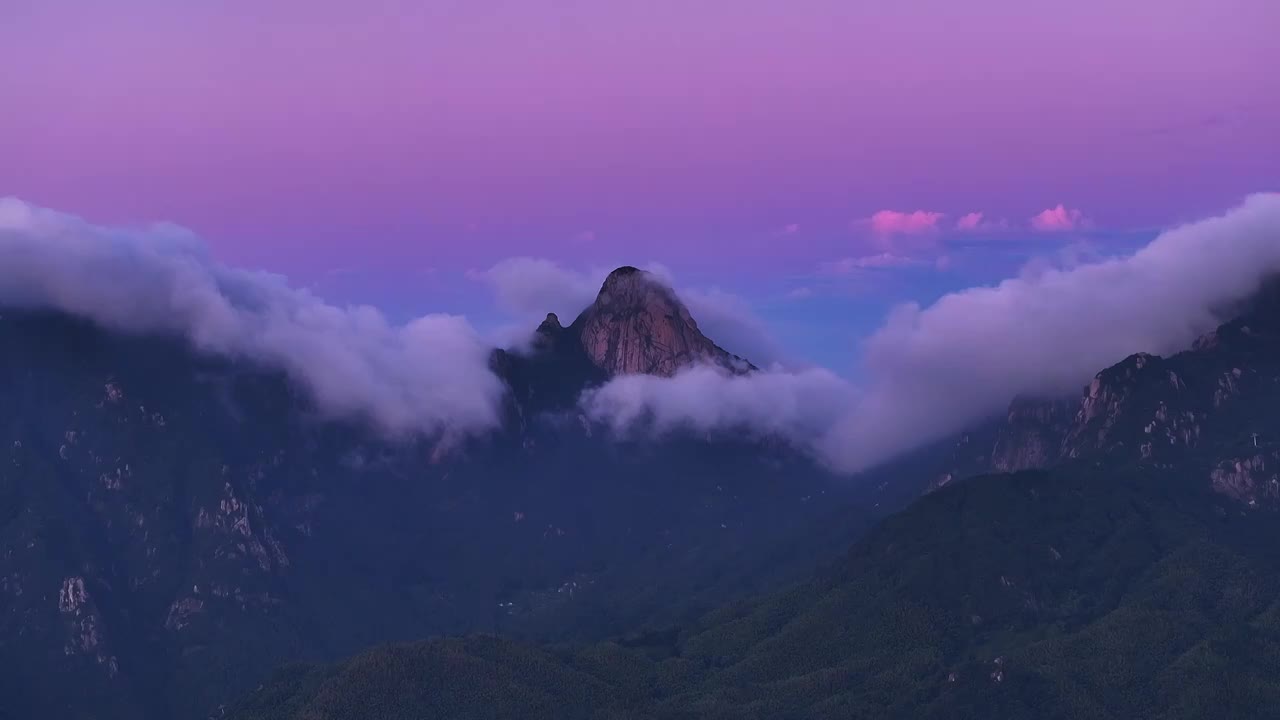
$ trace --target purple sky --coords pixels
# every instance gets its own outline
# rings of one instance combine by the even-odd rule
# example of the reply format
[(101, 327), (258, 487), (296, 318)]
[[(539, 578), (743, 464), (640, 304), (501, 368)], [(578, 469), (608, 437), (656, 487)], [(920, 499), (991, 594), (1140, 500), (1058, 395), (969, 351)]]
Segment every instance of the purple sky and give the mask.
[(465, 272), (514, 256), (543, 256), (583, 270), (607, 262), (663, 262), (691, 283), (726, 286), (747, 297), (792, 340), (835, 362), (840, 357), (816, 348), (829, 318), (882, 316), (885, 304), (1004, 276), (1038, 253), (1138, 242), (1161, 227), (1222, 210), (1252, 191), (1280, 189), (1280, 41), (1280, 4), (1272, 0), (637, 0), (595, 1), (395, 0), (0, 0), (0, 196), (10, 195), (107, 223), (167, 220), (195, 229), (226, 262), (275, 270), (339, 296), (410, 309), (426, 299), (471, 311)]

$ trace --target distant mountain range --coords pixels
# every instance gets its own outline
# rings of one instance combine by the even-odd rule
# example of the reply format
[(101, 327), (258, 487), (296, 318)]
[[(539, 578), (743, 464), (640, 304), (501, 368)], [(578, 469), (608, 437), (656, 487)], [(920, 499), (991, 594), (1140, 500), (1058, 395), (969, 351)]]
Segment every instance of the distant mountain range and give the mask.
[(483, 438), (392, 441), (360, 423), (329, 418), (281, 370), (195, 352), (179, 337), (115, 333), (78, 318), (37, 309), (7, 308), (0, 313), (0, 677), (4, 677), (2, 717), (199, 719), (211, 715), (285, 661), (331, 661), (376, 643), (496, 631), (530, 638), (595, 640), (648, 623), (683, 619), (733, 598), (779, 586), (836, 556), (876, 513), (873, 500), (781, 442), (676, 433), (659, 439), (616, 439), (581, 415), (576, 402), (583, 391), (624, 373), (672, 374), (684, 366), (710, 363), (739, 374), (754, 368), (706, 339), (676, 294), (645, 272), (623, 267), (607, 278), (596, 301), (567, 328), (549, 316), (528, 352), (494, 351), (491, 366), (508, 387), (502, 429)]
[(579, 412), (582, 392), (633, 372), (667, 376), (696, 364), (747, 375), (758, 369), (707, 339), (676, 294), (647, 273), (626, 266), (609, 274), (595, 302), (567, 326), (548, 315), (526, 351), (495, 350), (490, 365), (506, 386), (501, 429), (484, 437), (390, 440), (363, 423), (327, 417), (281, 370), (195, 352), (179, 337), (114, 333), (75, 317), (31, 308), (0, 311), (0, 672), (0, 718), (235, 718), (259, 720), (432, 718), (1241, 717), (1280, 698), (1266, 670), (1280, 660), (1275, 509), (1280, 509), (1280, 290), (1274, 282), (1217, 331), (1170, 359), (1136, 354), (1101, 372), (1078, 398), (1017, 398), (1007, 415), (849, 480), (838, 478), (786, 443), (733, 433), (616, 437)]
[(864, 535), (845, 556), (789, 590), (729, 604), (698, 618), (594, 643), (541, 646), (485, 635), (375, 648), (337, 665), (291, 665), (234, 707), (230, 716), (242, 720), (498, 717), (545, 718), (1161, 718), (1258, 718), (1278, 716), (1280, 685), (1272, 671), (1280, 662), (1280, 476), (1280, 286), (1273, 282), (1223, 326), (1173, 358), (1134, 355), (1099, 373), (1079, 398), (1015, 400), (1007, 416), (966, 433), (943, 455), (918, 454), (883, 471), (909, 486), (918, 469), (937, 463), (927, 494)]

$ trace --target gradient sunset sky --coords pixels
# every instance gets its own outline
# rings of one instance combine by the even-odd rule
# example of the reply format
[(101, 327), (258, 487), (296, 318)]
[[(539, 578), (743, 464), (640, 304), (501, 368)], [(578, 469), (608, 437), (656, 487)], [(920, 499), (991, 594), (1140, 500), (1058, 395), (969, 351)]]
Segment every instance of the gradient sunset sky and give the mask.
[(0, 0), (0, 192), (107, 224), (169, 221), (194, 229), (227, 263), (271, 269), (338, 301), (370, 301), (398, 314), (433, 308), (466, 313), (482, 324), (503, 321), (475, 274), (513, 256), (545, 257), (579, 272), (620, 263), (663, 263), (685, 284), (739, 294), (798, 355), (838, 368), (891, 304), (999, 279), (1037, 261), (1061, 262), (1133, 248), (1165, 227), (1221, 211), (1251, 192), (1280, 189), (1280, 3), (1273, 0), (566, 0), (397, 2), (393, 0)]

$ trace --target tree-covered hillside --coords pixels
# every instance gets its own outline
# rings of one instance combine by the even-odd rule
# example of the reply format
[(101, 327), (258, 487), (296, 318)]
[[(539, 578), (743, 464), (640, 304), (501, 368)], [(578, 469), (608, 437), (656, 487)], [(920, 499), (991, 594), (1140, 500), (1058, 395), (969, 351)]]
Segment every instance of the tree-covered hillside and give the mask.
[(839, 563), (813, 581), (761, 600), (726, 607), (689, 626), (584, 647), (536, 648), (490, 637), (440, 641), (375, 650), (337, 667), (288, 670), (244, 701), (230, 716), (244, 720), (553, 717), (630, 718), (1259, 718), (1280, 706), (1280, 528), (1272, 511), (1250, 508), (1209, 490), (1198, 470), (1112, 469), (1081, 465), (1055, 471), (980, 478), (933, 493), (876, 528)]

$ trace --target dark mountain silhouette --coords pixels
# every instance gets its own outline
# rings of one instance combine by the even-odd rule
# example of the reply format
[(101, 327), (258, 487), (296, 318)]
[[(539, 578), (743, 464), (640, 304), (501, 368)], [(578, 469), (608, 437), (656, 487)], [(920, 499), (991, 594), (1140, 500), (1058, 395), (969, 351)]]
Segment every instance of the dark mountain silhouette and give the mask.
[[(1137, 354), (1101, 372), (1078, 399), (1016, 400), (1006, 418), (963, 435), (931, 492), (868, 532), (845, 556), (790, 590), (727, 605), (692, 621), (595, 644), (540, 646), (483, 636), (375, 649), (337, 666), (294, 666), (234, 707), (230, 717), (246, 720), (485, 717), (570, 718), (1271, 718), (1280, 694), (1273, 670), (1280, 662), (1280, 504), (1275, 502), (1280, 364), (1280, 308), (1272, 285), (1233, 320), (1171, 359)], [(501, 686), (506, 707), (485, 700)], [(425, 683), (439, 692), (415, 692)]]
[(5, 710), (23, 718), (202, 718), (288, 660), (330, 660), (382, 642), (495, 631), (538, 639), (597, 639), (646, 623), (668, 622), (801, 576), (848, 543), (874, 511), (869, 501), (784, 444), (725, 436), (672, 436), (657, 440), (616, 440), (581, 417), (575, 403), (583, 390), (624, 372), (669, 373), (699, 361), (750, 369), (706, 338), (675, 295), (646, 273), (623, 268), (607, 279), (596, 302), (567, 329), (548, 317), (530, 352), (495, 351), (491, 365), (508, 387), (502, 429), (482, 438), (389, 441), (364, 424), (324, 417), (282, 371), (196, 352), (177, 337), (124, 335), (63, 314), (26, 309), (0, 311), (0, 316), (0, 608), (0, 673), (18, 689), (5, 696)]

